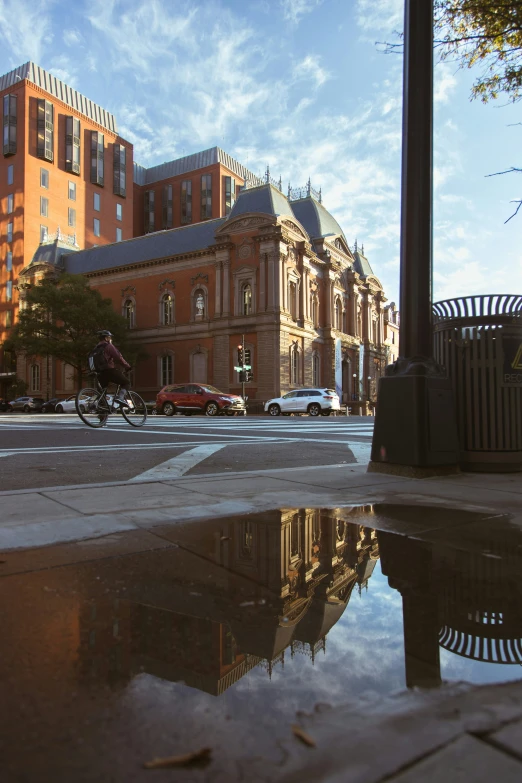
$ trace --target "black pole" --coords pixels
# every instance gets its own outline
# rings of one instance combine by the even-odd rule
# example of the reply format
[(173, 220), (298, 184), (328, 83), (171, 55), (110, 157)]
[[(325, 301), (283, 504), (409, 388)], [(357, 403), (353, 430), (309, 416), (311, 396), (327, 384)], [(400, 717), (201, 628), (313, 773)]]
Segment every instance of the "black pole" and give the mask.
[(403, 107), (402, 185), (400, 269), (400, 352), (403, 357), (430, 357), (432, 353), (431, 301), (432, 297), (432, 180), (433, 158), (433, 0), (405, 0)]
[(244, 401), (245, 399), (245, 359), (246, 351), (245, 340), (245, 336), (243, 332), (242, 337), (242, 371), (241, 375), (242, 379), (242, 395)]

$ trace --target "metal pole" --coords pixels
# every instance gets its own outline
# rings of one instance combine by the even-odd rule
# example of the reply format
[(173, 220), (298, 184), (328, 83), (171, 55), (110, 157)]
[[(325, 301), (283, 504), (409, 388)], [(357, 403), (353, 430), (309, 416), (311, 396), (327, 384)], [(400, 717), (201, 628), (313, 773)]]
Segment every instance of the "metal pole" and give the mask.
[(244, 379), (245, 375), (245, 354), (246, 350), (245, 343), (245, 336), (246, 335), (242, 334), (242, 344), (243, 348), (242, 353), (242, 394), (243, 400), (245, 400), (245, 383)]
[(432, 335), (431, 312), (432, 288), (432, 195), (433, 121), (433, 0), (405, 0), (403, 110), (402, 187), (401, 239), (400, 258), (400, 350), (403, 357), (423, 356), (429, 358), (432, 354)]

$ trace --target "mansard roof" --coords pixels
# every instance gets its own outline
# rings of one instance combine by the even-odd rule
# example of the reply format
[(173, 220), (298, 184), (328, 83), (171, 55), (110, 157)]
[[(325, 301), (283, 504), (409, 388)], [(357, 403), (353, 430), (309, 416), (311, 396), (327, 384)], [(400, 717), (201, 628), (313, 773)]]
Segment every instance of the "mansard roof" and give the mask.
[(42, 264), (46, 264), (63, 269), (64, 265), (64, 257), (74, 252), (76, 247), (70, 242), (60, 237), (55, 237), (49, 241), (39, 245), (31, 260), (30, 265)]
[(372, 269), (370, 264), (365, 256), (358, 250), (354, 250), (353, 255), (355, 260), (354, 267), (355, 271), (362, 277), (365, 278), (371, 276), (375, 276)]
[(64, 258), (66, 272), (74, 274), (86, 274), (155, 260), (206, 249), (215, 242), (214, 233), (224, 221), (223, 217), (191, 225), (149, 234), (133, 239), (107, 245), (99, 246), (71, 254)]
[(228, 218), (230, 220), (244, 214), (251, 213), (260, 213), (275, 216), (293, 216), (292, 208), (289, 201), (277, 188), (270, 184), (264, 184), (260, 186), (241, 190)]
[(326, 237), (341, 236), (348, 247), (348, 243), (340, 226), (333, 216), (326, 210), (324, 206), (311, 196), (310, 196), (291, 202), (291, 207), (295, 216), (306, 230), (312, 240)]

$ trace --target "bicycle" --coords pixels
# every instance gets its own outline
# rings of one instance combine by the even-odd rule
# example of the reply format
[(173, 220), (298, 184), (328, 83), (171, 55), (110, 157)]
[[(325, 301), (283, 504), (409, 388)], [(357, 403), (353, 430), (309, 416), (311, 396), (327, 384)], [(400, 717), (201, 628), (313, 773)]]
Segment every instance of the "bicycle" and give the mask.
[(140, 427), (145, 423), (147, 416), (147, 409), (144, 401), (135, 391), (128, 391), (126, 397), (129, 404), (114, 406), (114, 399), (120, 391), (120, 385), (111, 400), (107, 396), (108, 386), (104, 388), (97, 382), (97, 389), (85, 387), (77, 393), (75, 401), (76, 411), (82, 421), (87, 425), (94, 428), (99, 428), (105, 425), (110, 414), (119, 411), (131, 426)]

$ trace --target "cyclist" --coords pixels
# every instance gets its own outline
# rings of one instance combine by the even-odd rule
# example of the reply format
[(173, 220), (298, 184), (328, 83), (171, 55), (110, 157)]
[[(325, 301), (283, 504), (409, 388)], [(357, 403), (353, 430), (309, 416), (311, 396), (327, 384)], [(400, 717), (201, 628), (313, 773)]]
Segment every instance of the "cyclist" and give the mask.
[(107, 330), (101, 330), (98, 334), (99, 342), (93, 352), (97, 357), (95, 364), (99, 367), (98, 374), (99, 382), (103, 387), (107, 387), (111, 382), (120, 386), (119, 392), (114, 399), (114, 403), (122, 405), (126, 405), (127, 390), (130, 384), (129, 380), (122, 370), (130, 371), (131, 367), (112, 343), (113, 336), (111, 332)]

